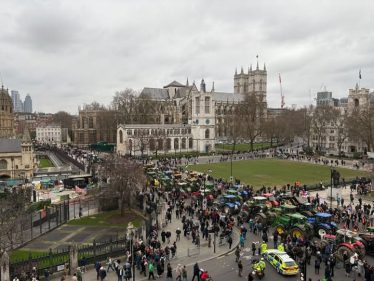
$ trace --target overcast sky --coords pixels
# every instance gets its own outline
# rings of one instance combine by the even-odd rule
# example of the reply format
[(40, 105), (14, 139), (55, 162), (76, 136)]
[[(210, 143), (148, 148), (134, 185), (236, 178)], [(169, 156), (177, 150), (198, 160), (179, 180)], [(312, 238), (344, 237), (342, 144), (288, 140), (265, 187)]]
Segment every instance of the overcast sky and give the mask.
[(309, 89), (313, 99), (323, 84), (336, 97), (347, 96), (349, 88), (353, 88), (358, 81), (358, 74), (360, 67), (362, 74), (361, 86), (374, 90), (374, 15), (374, 1), (285, 1), (233, 1), (215, 1), (191, 0), (186, 1), (136, 0), (101, 1), (13, 0), (2, 0), (0, 11), (0, 67), (5, 87), (19, 91), (23, 100), (28, 92), (32, 97), (34, 111), (53, 112), (64, 110), (76, 114), (78, 106), (95, 101), (106, 104), (110, 102), (115, 91), (130, 88), (139, 90), (145, 87), (161, 87), (174, 80), (185, 83), (186, 78), (199, 84), (203, 76), (209, 90), (214, 80), (216, 91), (233, 92), (233, 77), (236, 67), (247, 70), (250, 64), (256, 65), (256, 55), (258, 55), (261, 69), (266, 62), (268, 74), (268, 102), (270, 107), (280, 107), (280, 94), (278, 74), (281, 73), (286, 105), (296, 104), (302, 106), (310, 103)]

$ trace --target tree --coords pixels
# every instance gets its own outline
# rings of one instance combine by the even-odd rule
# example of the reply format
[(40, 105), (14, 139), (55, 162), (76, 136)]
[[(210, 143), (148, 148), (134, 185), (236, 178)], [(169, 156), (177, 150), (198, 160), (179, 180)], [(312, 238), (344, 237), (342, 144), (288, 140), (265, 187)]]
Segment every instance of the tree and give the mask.
[(321, 150), (322, 148), (322, 142), (326, 140), (325, 132), (329, 121), (330, 115), (329, 117), (329, 112), (331, 109), (331, 107), (318, 106), (314, 111), (314, 113), (312, 119), (312, 123), (315, 139), (316, 137), (317, 142), (317, 146), (316, 150)]
[(142, 167), (134, 160), (130, 158), (118, 156), (114, 154), (107, 158), (110, 159), (101, 164), (100, 169), (100, 175), (108, 179), (108, 187), (104, 189), (99, 189), (96, 194), (99, 198), (107, 200), (117, 200), (122, 218), (123, 217), (127, 208), (133, 208), (135, 198), (142, 189), (145, 179), (145, 178), (142, 172)]
[(243, 118), (242, 114), (242, 110), (241, 106), (237, 105), (224, 117), (225, 126), (227, 127), (227, 132), (228, 132), (227, 136), (230, 136), (231, 140), (232, 144), (233, 142), (232, 149), (232, 154), (234, 153), (237, 142), (238, 143), (239, 139), (243, 137), (244, 136), (243, 131), (243, 125), (242, 118)]
[(374, 109), (367, 107), (363, 107), (361, 108), (355, 108), (349, 115), (347, 119), (348, 128), (349, 134), (349, 138), (353, 140), (361, 140), (367, 145), (368, 151), (372, 151), (374, 148)]
[(29, 224), (29, 217), (26, 212), (26, 211), (30, 204), (31, 193), (31, 189), (27, 188), (23, 189), (19, 188), (17, 191), (12, 193), (8, 192), (3, 193), (4, 197), (0, 199), (0, 257), (6, 251), (10, 254), (15, 248), (21, 244), (21, 241), (24, 241), (25, 229)]
[(261, 94), (258, 94), (252, 92), (244, 94), (244, 99), (242, 103), (240, 103), (239, 107), (240, 113), (242, 117), (243, 127), (243, 133), (250, 141), (251, 146), (251, 150), (253, 150), (253, 144), (256, 138), (260, 136), (264, 127), (266, 112), (266, 105), (265, 96)]
[(70, 131), (72, 128), (72, 124), (73, 116), (68, 113), (69, 112), (63, 111), (58, 111), (57, 113), (53, 114), (52, 118), (54, 123), (60, 124), (62, 128), (68, 128)]
[(332, 109), (328, 111), (328, 118), (330, 122), (331, 127), (336, 133), (337, 140), (336, 138), (338, 152), (339, 154), (339, 159), (341, 156), (343, 142), (347, 139), (349, 135), (348, 122), (348, 116), (343, 110), (343, 112), (338, 108), (332, 108)]

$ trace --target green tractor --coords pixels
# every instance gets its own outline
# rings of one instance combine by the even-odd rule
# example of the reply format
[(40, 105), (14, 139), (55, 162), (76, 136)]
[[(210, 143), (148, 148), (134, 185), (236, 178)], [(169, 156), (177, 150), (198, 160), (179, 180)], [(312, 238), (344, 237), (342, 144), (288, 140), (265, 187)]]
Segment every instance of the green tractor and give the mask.
[(297, 212), (297, 207), (293, 205), (281, 205), (280, 208), (273, 208), (273, 211), (278, 215), (276, 216), (281, 216), (289, 214), (296, 214)]
[(291, 234), (291, 236), (301, 237), (300, 236), (310, 239), (314, 237), (314, 231), (312, 227), (308, 222), (306, 217), (300, 214), (286, 214), (281, 216), (277, 217), (272, 226), (273, 227), (275, 227), (275, 229), (280, 235), (284, 235)]
[(162, 188), (164, 188), (165, 191), (171, 191), (172, 189), (171, 183), (171, 179), (166, 177), (164, 177), (160, 179), (160, 183)]

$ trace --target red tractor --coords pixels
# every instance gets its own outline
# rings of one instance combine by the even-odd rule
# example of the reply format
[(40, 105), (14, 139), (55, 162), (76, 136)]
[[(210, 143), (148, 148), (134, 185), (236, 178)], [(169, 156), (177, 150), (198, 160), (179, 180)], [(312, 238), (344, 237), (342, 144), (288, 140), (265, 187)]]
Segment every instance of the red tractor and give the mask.
[(364, 259), (366, 252), (365, 246), (362, 240), (357, 233), (349, 230), (343, 229), (339, 229), (341, 230), (337, 230), (336, 235), (327, 234), (322, 236), (321, 241), (322, 244), (331, 244), (335, 246), (339, 254), (340, 259), (343, 260), (343, 255), (346, 250), (349, 257), (357, 253), (360, 259)]

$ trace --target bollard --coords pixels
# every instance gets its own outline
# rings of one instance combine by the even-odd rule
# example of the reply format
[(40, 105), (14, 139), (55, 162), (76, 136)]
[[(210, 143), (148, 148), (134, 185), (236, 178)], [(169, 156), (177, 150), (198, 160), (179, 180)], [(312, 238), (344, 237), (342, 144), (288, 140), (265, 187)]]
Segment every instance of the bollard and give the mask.
[(211, 234), (209, 234), (208, 237), (208, 245), (209, 249), (211, 247), (212, 237), (211, 239)]

